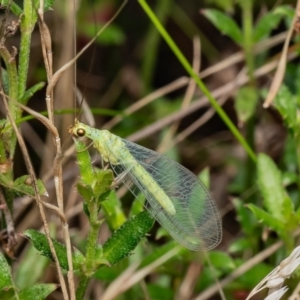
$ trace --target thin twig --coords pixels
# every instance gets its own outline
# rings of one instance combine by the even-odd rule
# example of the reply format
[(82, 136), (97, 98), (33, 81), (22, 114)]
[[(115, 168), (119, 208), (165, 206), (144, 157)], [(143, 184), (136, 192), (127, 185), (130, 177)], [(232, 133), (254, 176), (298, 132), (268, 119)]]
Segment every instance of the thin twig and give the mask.
[[(207, 98), (204, 96), (198, 99), (197, 99), (187, 108), (183, 110), (173, 113), (146, 127), (142, 129), (127, 137), (130, 141), (136, 141), (142, 138), (144, 138), (156, 132), (172, 123), (185, 117), (203, 107), (208, 105)], [(212, 92), (213, 97), (218, 98), (223, 95), (228, 93), (233, 90), (247, 83), (249, 79), (247, 75), (240, 77), (238, 81), (230, 82), (216, 89)], [(254, 73), (257, 79), (267, 74), (275, 68), (279, 60), (274, 60), (267, 63), (263, 66), (257, 69)], [(288, 61), (289, 61), (297, 57), (297, 48), (295, 47), (292, 52), (289, 53), (288, 57)]]
[[(159, 152), (165, 152), (167, 147), (171, 142), (180, 124), (179, 120), (171, 126), (168, 131), (157, 150)], [(194, 68), (195, 73), (198, 73), (200, 69), (201, 61), (201, 46), (199, 37), (195, 37), (193, 41), (194, 49), (193, 70)], [(197, 86), (196, 83), (193, 79), (190, 79), (186, 92), (181, 105), (181, 109), (183, 109), (187, 108), (190, 104), (194, 95)]]
[(23, 154), (26, 166), (29, 174), (31, 178), (35, 194), (35, 198), (37, 199), (37, 203), (43, 223), (45, 232), (49, 245), (52, 256), (55, 263), (58, 274), (59, 280), (61, 287), (64, 299), (67, 300), (69, 299), (67, 290), (64, 278), (61, 270), (56, 252), (51, 238), (45, 213), (40, 196), (38, 190), (36, 177), (29, 156), (24, 140), (20, 134), (16, 125), (13, 118), (11, 117), (6, 97), (3, 97), (3, 102), (7, 111), (7, 114), (10, 120), (12, 126), (16, 134), (21, 150)]

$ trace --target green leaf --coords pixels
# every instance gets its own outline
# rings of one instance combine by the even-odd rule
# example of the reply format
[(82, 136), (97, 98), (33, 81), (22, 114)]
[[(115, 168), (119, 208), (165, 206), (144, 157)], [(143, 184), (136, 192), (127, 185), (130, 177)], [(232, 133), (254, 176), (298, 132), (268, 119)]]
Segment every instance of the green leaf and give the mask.
[(241, 87), (236, 94), (234, 105), (235, 103), (235, 108), (239, 122), (242, 124), (246, 123), (250, 118), (254, 115), (258, 101), (258, 95), (256, 90), (252, 87)]
[(107, 200), (103, 201), (101, 204), (104, 214), (106, 220), (111, 230), (115, 230), (121, 226), (126, 220), (126, 217), (123, 212), (121, 208), (121, 204), (115, 192), (116, 191), (111, 191)]
[(253, 34), (254, 36), (254, 42), (258, 42), (264, 38), (270, 37), (269, 36), (272, 30), (276, 29), (278, 25), (282, 18), (282, 16), (277, 13), (273, 11), (272, 11), (263, 15), (259, 20), (256, 25), (255, 25)]
[(59, 287), (58, 286), (57, 284), (37, 284), (26, 288), (19, 292), (18, 297), (13, 297), (12, 300), (43, 300), (55, 290)]
[(179, 255), (186, 253), (188, 250), (187, 249), (182, 247), (176, 242), (173, 240), (161, 246), (156, 248), (145, 258), (144, 258), (139, 267), (140, 268), (146, 267), (168, 252), (176, 247), (181, 247), (180, 253), (179, 251), (178, 254)]
[[(21, 8), (14, 2), (12, 2), (10, 8), (11, 11), (17, 16), (21, 16), (21, 15), (23, 12)], [(11, 1), (9, 0), (2, 0), (1, 3), (1, 5), (8, 7), (8, 6)]]
[[(26, 194), (26, 195), (35, 196), (35, 192), (31, 182), (31, 178), (29, 175), (25, 175), (18, 178), (14, 181), (12, 186), (11, 189), (12, 189), (19, 192), (21, 195)], [(37, 183), (38, 191), (40, 195), (48, 195), (46, 189), (42, 180), (39, 179), (35, 182)]]
[(237, 1), (233, 0), (206, 0), (206, 4), (217, 6), (222, 9), (220, 10), (229, 11), (234, 11), (235, 2)]
[(147, 284), (147, 290), (149, 294), (149, 299), (156, 300), (160, 299), (169, 300), (175, 299), (175, 290), (170, 286), (163, 286), (158, 283), (154, 284)]
[(0, 291), (4, 289), (7, 290), (15, 287), (14, 286), (14, 285), (11, 273), (11, 269), (2, 253), (0, 251)]
[[(31, 229), (24, 231), (23, 235), (29, 239), (34, 247), (44, 256), (47, 257), (53, 261), (53, 259), (48, 242), (47, 238), (44, 234), (32, 229)], [(59, 262), (60, 265), (63, 269), (68, 270), (68, 263), (66, 249), (65, 245), (64, 245), (57, 241), (53, 239), (52, 238), (53, 243)], [(79, 259), (78, 251), (76, 255), (77, 255), (75, 260), (73, 255), (74, 270), (78, 269), (79, 267), (77, 263), (81, 262), (84, 260), (83, 255), (79, 256), (82, 257)]]
[(238, 253), (242, 253), (247, 250), (251, 248), (252, 245), (251, 244), (248, 238), (238, 238), (238, 239), (233, 241), (229, 247), (228, 250), (229, 253), (234, 253), (232, 254)]
[[(105, 45), (118, 45), (122, 44), (125, 40), (126, 37), (122, 28), (115, 24), (111, 24), (97, 37), (96, 41), (100, 44)], [(93, 23), (86, 23), (85, 28), (81, 28), (81, 32), (87, 35), (89, 38), (93, 38), (95, 35), (95, 24)], [(100, 26), (96, 29), (100, 30), (102, 26)]]
[(235, 264), (233, 260), (229, 255), (224, 252), (216, 251), (212, 251), (208, 252), (209, 259), (214, 267), (217, 269), (221, 269), (225, 271), (229, 272), (235, 269)]
[[(46, 269), (49, 264), (49, 260), (46, 257), (38, 255), (38, 251), (31, 245), (26, 252), (25, 255), (22, 255), (22, 259), (18, 267), (18, 271), (15, 276), (15, 283), (18, 288), (22, 290), (24, 288), (28, 286), (32, 286), (33, 284), (37, 283), (40, 278), (45, 274)], [(34, 271), (33, 273), (32, 266), (34, 266)]]
[[(86, 145), (76, 138), (74, 138), (76, 152), (81, 178), (80, 182), (77, 185), (78, 190), (82, 197), (88, 202), (93, 200), (102, 202), (108, 198), (111, 191), (111, 187), (114, 177), (112, 170), (98, 170), (92, 167), (91, 159)], [(98, 203), (98, 204), (100, 208), (100, 203)]]
[(76, 186), (79, 193), (83, 198), (86, 201), (84, 202), (89, 202), (93, 199), (94, 195), (92, 188), (90, 185), (86, 185), (82, 182), (78, 182)]
[(75, 144), (77, 160), (82, 182), (86, 185), (91, 185), (91, 187), (94, 180), (95, 176), (95, 174), (92, 165), (90, 156), (86, 145), (78, 139), (77, 138), (73, 138)]
[(73, 266), (74, 270), (80, 270), (85, 261), (85, 256), (77, 249), (73, 247), (73, 253), (72, 257), (73, 261)]
[(152, 216), (146, 211), (144, 211), (139, 214), (131, 218), (124, 223), (118, 230), (116, 230), (103, 246), (103, 252), (102, 257), (98, 257), (98, 259), (105, 259), (112, 265), (116, 264), (121, 260), (129, 255), (134, 250), (137, 245), (145, 236), (153, 226), (154, 220)]
[[(23, 12), (23, 10), (14, 2), (12, 2), (10, 8), (13, 13), (17, 16), (21, 16), (21, 15)], [(53, 5), (55, 0), (44, 0), (44, 11), (46, 11), (50, 9)], [(7, 7), (9, 5), (10, 1), (11, 0), (2, 0), (0, 4)], [(39, 7), (39, 0), (34, 0), (34, 7), (37, 8)]]
[(38, 91), (42, 89), (45, 85), (45, 83), (44, 82), (40, 82), (31, 87), (26, 91), (25, 92), (20, 102), (24, 104), (26, 104), (29, 99)]
[[(2, 185), (10, 189), (14, 192), (14, 195), (19, 196), (27, 195), (32, 196), (34, 197), (35, 195), (34, 189), (33, 189), (31, 181), (31, 177), (29, 175), (25, 175), (18, 178), (13, 182), (12, 182), (10, 178), (5, 175), (1, 174), (0, 175), (0, 185)], [(37, 185), (39, 194), (48, 196), (48, 194), (42, 181), (40, 180), (36, 181)]]
[(240, 199), (236, 198), (235, 197), (232, 201), (233, 204), (237, 213), (237, 219), (245, 234), (251, 236), (253, 233), (254, 222), (253, 221), (254, 218), (251, 216), (251, 212), (249, 212), (248, 208), (247, 210), (244, 204)]
[(285, 121), (286, 125), (290, 128), (294, 130), (294, 132), (298, 132), (297, 113), (296, 106), (297, 108), (296, 98), (290, 91), (288, 87), (287, 86), (283, 84), (277, 94), (274, 101), (275, 106), (278, 110), (282, 116)]
[[(51, 9), (52, 8), (55, 1), (56, 0), (44, 0), (44, 12)], [(40, 2), (39, 1), (39, 0), (34, 0), (37, 1), (38, 6)]]
[(284, 172), (283, 175), (282, 179), (283, 183), (284, 186), (286, 187), (296, 183), (298, 183), (299, 178), (297, 174), (293, 172)]
[(113, 182), (114, 176), (112, 170), (108, 169), (109, 170), (97, 170), (95, 175), (96, 177), (96, 179), (95, 179), (97, 183), (95, 184), (94, 189), (95, 196), (97, 200), (102, 202), (102, 201), (106, 200), (108, 196), (111, 191), (111, 186)]
[(298, 175), (296, 175), (298, 169), (297, 164), (297, 142), (292, 133), (290, 131), (285, 141), (284, 145), (283, 160), (282, 158), (283, 164), (284, 171), (285, 170), (287, 170), (287, 172), (290, 172), (294, 174), (298, 177)]
[(206, 10), (202, 10), (202, 12), (214, 25), (214, 26), (224, 34), (228, 36), (234, 41), (238, 44), (241, 45), (243, 44), (243, 38), (242, 33), (236, 22), (233, 19), (222, 12), (214, 9), (204, 9)]
[(206, 168), (201, 171), (201, 172), (198, 176), (199, 180), (209, 189), (210, 185), (210, 175), (209, 168)]
[(3, 68), (1, 68), (2, 83), (4, 91), (6, 95), (9, 95), (9, 79), (7, 70)]
[(9, 188), (13, 185), (13, 181), (10, 180), (12, 179), (8, 176), (5, 176), (8, 174), (2, 174), (0, 171), (0, 185), (2, 185), (6, 187), (10, 187)]
[(286, 224), (294, 211), (292, 202), (282, 185), (282, 176), (280, 171), (272, 160), (267, 155), (263, 154), (259, 154), (258, 159), (257, 167), (258, 177), (258, 185), (260, 190), (263, 197), (264, 205), (274, 218)]
[(249, 207), (259, 221), (261, 222), (266, 226), (273, 229), (275, 231), (279, 234), (281, 235), (285, 230), (286, 228), (285, 224), (278, 219), (273, 216), (269, 213), (256, 206), (253, 204), (247, 204), (247, 207)]
[(144, 207), (146, 199), (144, 194), (143, 193), (139, 193), (137, 197), (134, 200), (131, 206), (130, 214), (129, 215), (131, 216), (136, 215), (144, 210)]
[(274, 13), (285, 17), (285, 21), (287, 28), (290, 28), (292, 26), (292, 22), (295, 12), (294, 8), (292, 6), (288, 5), (282, 5), (275, 8)]

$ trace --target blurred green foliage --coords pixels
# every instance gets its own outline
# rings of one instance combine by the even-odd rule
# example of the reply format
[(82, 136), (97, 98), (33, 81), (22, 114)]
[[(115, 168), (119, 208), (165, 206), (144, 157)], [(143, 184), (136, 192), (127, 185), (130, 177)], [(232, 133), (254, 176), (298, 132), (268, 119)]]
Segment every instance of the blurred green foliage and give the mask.
[[(283, 242), (282, 248), (254, 266), (224, 287), (226, 299), (236, 299), (237, 293), (248, 293), (264, 276), (270, 272), (296, 247), (300, 239), (293, 234), (300, 224), (300, 181), (299, 177), (300, 159), (300, 131), (299, 126), (300, 90), (298, 82), (300, 69), (296, 61), (287, 62), (285, 76), (272, 106), (268, 111), (261, 108), (270, 84), (255, 77), (255, 70), (263, 66), (281, 51), (281, 46), (275, 50), (267, 48), (258, 54), (254, 50), (257, 43), (266, 43), (269, 38), (291, 27), (295, 9), (285, 1), (279, 6), (270, 1), (233, 1), (207, 0), (204, 4), (181, 1), (156, 2), (152, 5), (156, 15), (191, 62), (191, 38), (196, 34), (201, 37), (202, 58), (206, 66), (239, 49), (243, 52), (245, 59), (240, 62), (250, 80), (242, 86), (236, 86), (232, 95), (233, 103), (227, 103), (225, 111), (230, 119), (240, 126), (247, 143), (258, 154), (256, 163), (240, 155), (239, 142), (232, 141), (231, 134), (216, 116), (203, 129), (195, 132), (182, 143), (174, 147), (170, 155), (197, 172), (205, 165), (211, 165), (212, 178), (229, 176), (226, 187), (220, 193), (225, 199), (219, 201), (221, 208), (227, 205), (233, 207), (229, 217), (224, 216), (224, 239), (219, 249), (199, 254), (180, 248), (174, 255), (152, 270), (153, 275), (120, 295), (117, 299), (142, 299), (147, 295), (149, 299), (174, 299), (178, 292), (192, 265), (202, 266), (201, 272), (196, 274), (192, 295), (196, 295), (215, 284), (216, 279), (222, 280), (269, 246), (279, 241)], [(98, 37), (96, 44), (100, 58), (92, 66), (92, 71), (104, 78), (99, 94), (89, 91), (92, 110), (100, 123), (104, 123), (108, 116), (121, 116), (125, 119), (112, 130), (117, 134), (125, 136), (181, 110), (183, 95), (182, 90), (163, 96), (137, 112), (130, 114), (124, 112), (131, 104), (167, 83), (186, 74), (156, 30), (137, 3), (128, 4), (121, 16)], [(127, 193), (121, 200), (110, 188), (113, 178), (111, 171), (98, 169), (92, 166), (86, 146), (77, 144), (80, 177), (77, 188), (84, 200), (84, 209), (91, 228), (88, 239), (80, 242), (73, 256), (75, 269), (79, 278), (84, 280), (94, 278), (106, 287), (126, 271), (135, 261), (140, 261), (138, 271), (148, 267), (179, 246), (170, 239), (165, 230), (154, 227), (148, 240), (144, 238), (152, 226), (152, 218), (145, 212), (141, 212), (145, 200), (142, 194), (132, 203)], [(15, 299), (17, 293), (20, 299), (34, 299), (37, 288), (42, 296), (35, 299), (44, 299), (57, 287), (53, 284), (37, 285), (50, 262), (38, 260), (28, 264), (24, 262), (37, 255), (31, 249), (27, 249), (18, 268), (11, 275), (11, 268), (4, 257), (0, 255), (0, 288), (2, 299)], [(93, 7), (83, 0), (77, 16), (79, 47), (94, 36), (96, 31), (104, 25), (118, 7), (119, 1), (93, 1)], [(12, 207), (14, 197), (21, 195), (33, 195), (33, 189), (27, 181), (28, 175), (15, 178), (13, 169), (8, 172), (0, 174), (0, 184)], [(8, 149), (14, 154), (14, 141), (6, 132), (12, 129), (5, 117), (1, 122), (0, 156), (2, 165), (9, 165)], [(45, 235), (29, 228), (24, 234), (41, 255), (52, 259)], [(12, 78), (18, 78), (17, 68), (11, 68), (6, 59), (7, 67), (1, 72), (4, 91), (11, 96), (18, 94)], [(103, 220), (99, 220), (98, 215), (100, 208), (112, 233), (111, 238), (101, 245), (98, 240), (98, 232)], [(262, 134), (264, 142), (268, 142), (267, 130), (277, 133), (278, 124), (284, 133), (284, 137), (276, 135), (271, 147), (261, 149), (256, 142), (256, 134)], [(18, 101), (25, 103), (43, 87), (43, 83), (37, 83), (19, 95)], [(148, 139), (144, 136), (143, 143), (150, 148), (170, 133), (168, 124), (161, 132)], [(54, 241), (62, 268), (68, 269), (64, 245)], [(202, 115), (196, 111), (179, 124), (179, 133)], [(225, 80), (212, 76), (206, 87), (217, 86)], [(20, 16), (24, 5), (14, 3), (11, 9), (15, 15)], [(89, 52), (77, 63), (88, 70), (86, 61), (93, 56)], [(217, 135), (225, 131), (230, 135), (230, 142), (226, 141), (225, 133), (219, 141)], [(45, 194), (45, 186), (39, 181), (39, 194)], [(208, 184), (209, 176), (207, 170), (200, 175)], [(299, 38), (296, 34), (292, 42), (298, 48)], [(38, 273), (34, 277), (28, 275), (33, 268)], [(39, 65), (34, 76), (41, 78)], [(58, 9), (57, 13), (63, 18), (68, 16)], [(46, 3), (46, 9), (53, 5), (51, 1)], [(292, 280), (298, 281), (299, 271)], [(128, 82), (123, 78), (132, 74)], [(15, 122), (20, 122), (17, 112)], [(9, 1), (0, 1), (7, 6)]]

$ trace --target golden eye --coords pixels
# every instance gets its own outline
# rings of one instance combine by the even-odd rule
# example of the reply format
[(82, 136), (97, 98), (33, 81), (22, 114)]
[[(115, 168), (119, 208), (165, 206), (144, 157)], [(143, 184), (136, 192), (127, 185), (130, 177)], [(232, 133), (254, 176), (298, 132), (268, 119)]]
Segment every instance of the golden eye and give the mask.
[(85, 134), (86, 133), (84, 129), (80, 128), (79, 130), (78, 128), (76, 132), (79, 137), (83, 137)]

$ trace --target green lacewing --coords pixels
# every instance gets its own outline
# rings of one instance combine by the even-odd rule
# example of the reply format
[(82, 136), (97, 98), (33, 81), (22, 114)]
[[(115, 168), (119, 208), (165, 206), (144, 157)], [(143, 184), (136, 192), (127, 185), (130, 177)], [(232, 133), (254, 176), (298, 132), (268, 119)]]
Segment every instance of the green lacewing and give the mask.
[(221, 221), (216, 204), (203, 184), (197, 177), (183, 166), (168, 158), (156, 152), (121, 138), (113, 134), (106, 130), (98, 130), (78, 121), (76, 121), (74, 126), (70, 128), (70, 133), (77, 137), (81, 137), (85, 136), (93, 141), (93, 145), (99, 152), (105, 162), (109, 162), (114, 172), (123, 182), (135, 196), (142, 192), (147, 200), (145, 206), (156, 220), (166, 229), (175, 240), (188, 249), (196, 251), (212, 249), (220, 243), (222, 235)]

